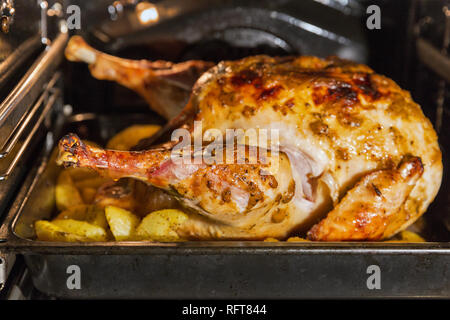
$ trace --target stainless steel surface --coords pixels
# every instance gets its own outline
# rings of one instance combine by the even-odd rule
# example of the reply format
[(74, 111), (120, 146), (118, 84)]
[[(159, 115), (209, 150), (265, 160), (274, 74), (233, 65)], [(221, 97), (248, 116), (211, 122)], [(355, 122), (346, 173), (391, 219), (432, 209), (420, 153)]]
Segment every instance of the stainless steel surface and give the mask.
[(48, 38), (47, 19), (48, 2), (44, 0), (38, 0), (38, 3), (41, 10), (40, 28), (41, 34), (41, 42), (46, 45), (50, 45), (50, 39)]
[[(52, 16), (61, 18), (63, 15), (63, 10), (62, 6), (59, 2), (55, 2), (50, 6), (49, 2), (44, 0), (38, 0), (37, 3), (40, 9), (40, 33), (42, 45), (43, 44), (47, 46), (51, 45), (52, 41), (49, 36), (50, 32), (51, 24), (48, 18)], [(64, 23), (66, 22), (57, 18), (58, 23)]]
[[(207, 40), (230, 40), (235, 45), (237, 29), (252, 35), (246, 38), (252, 41), (289, 48), (288, 52), (321, 56), (336, 55), (361, 62), (366, 62), (368, 55), (364, 36), (361, 30), (359, 18), (352, 15), (355, 10), (334, 10), (319, 1), (282, 1), (278, 0), (244, 1), (231, 0), (227, 1), (166, 0), (157, 2), (155, 7), (158, 17), (147, 24), (140, 21), (139, 14), (132, 6), (124, 7), (121, 14), (114, 19), (101, 19), (100, 9), (107, 12), (106, 8), (110, 3), (99, 2), (96, 9), (86, 3), (78, 2), (88, 12), (85, 19), (92, 18), (97, 11), (98, 20), (87, 30), (109, 50), (116, 51), (131, 46), (156, 42), (161, 39), (168, 39), (192, 44)], [(335, 21), (345, 22), (336, 25)], [(253, 43), (246, 43), (250, 48)]]
[[(45, 132), (48, 130), (48, 125), (45, 120), (39, 128), (31, 126), (24, 132), (16, 146), (6, 158), (0, 160), (0, 172), (5, 173), (9, 167), (15, 170), (9, 170), (7, 179), (0, 180), (0, 221), (6, 214), (9, 207), (17, 192), (21, 188), (22, 181), (28, 172), (31, 165), (34, 163), (35, 153), (40, 151), (40, 145)], [(57, 109), (61, 107), (60, 99), (58, 102), (53, 108)], [(38, 111), (42, 111), (44, 106), (42, 106)], [(36, 117), (40, 117), (39, 113)], [(37, 123), (33, 122), (33, 126)], [(12, 163), (12, 159), (16, 160)]]
[[(14, 27), (8, 35), (0, 35), (0, 51), (4, 45), (18, 43), (14, 51), (10, 52), (0, 64), (0, 77), (2, 89), (10, 90), (2, 99), (0, 106), (0, 205), (0, 219), (4, 216), (6, 209), (10, 206), (15, 194), (20, 187), (22, 180), (29, 169), (29, 161), (38, 147), (44, 131), (45, 114), (53, 108), (47, 102), (50, 92), (58, 79), (55, 71), (61, 60), (63, 51), (68, 35), (64, 33), (59, 34), (55, 39), (54, 45), (43, 51), (38, 51), (43, 48), (40, 41), (35, 13), (38, 7), (35, 1), (30, 5), (29, 1), (16, 0), (17, 17)], [(26, 66), (27, 71), (23, 71)]]
[(15, 280), (6, 296), (7, 301), (8, 300), (30, 300), (31, 296), (30, 295), (30, 287), (29, 283), (31, 282), (29, 278), (29, 271), (26, 269), (24, 269), (22, 274), (14, 280)]
[(365, 6), (361, 3), (356, 0), (344, 0), (346, 1), (338, 0), (313, 0), (315, 1), (322, 4), (333, 8), (342, 12), (346, 14), (358, 16), (356, 15), (360, 15), (365, 12)]
[[(39, 117), (26, 138), (20, 147), (12, 160), (5, 171), (0, 171), (0, 182), (8, 178), (16, 167), (20, 159), (23, 155), (26, 150), (30, 148), (30, 144), (34, 137), (38, 129), (39, 129), (56, 102), (59, 95), (59, 90), (55, 88), (53, 92), (46, 103), (40, 112)], [(36, 109), (37, 111), (43, 102), (44, 102), (45, 98), (41, 102), (39, 99)]]
[(24, 262), (23, 257), (17, 257), (13, 268), (9, 274), (7, 282), (5, 286), (0, 292), (0, 300), (24, 300), (39, 299), (43, 298), (48, 299), (51, 297), (46, 296), (42, 296), (34, 287), (31, 280), (30, 274)]
[(28, 111), (44, 88), (44, 85), (54, 73), (62, 58), (63, 50), (67, 41), (68, 37), (67, 33), (60, 33), (47, 51), (44, 51), (17, 85), (0, 105), (0, 149), (4, 149), (7, 142), (12, 136), (24, 114)]
[[(234, 299), (281, 299), (316, 298), (396, 298), (405, 297), (438, 298), (449, 297), (450, 293), (448, 274), (449, 255), (410, 254), (350, 253), (337, 249), (330, 253), (324, 252), (309, 252), (308, 248), (257, 248), (246, 245), (241, 251), (225, 252), (219, 248), (205, 253), (199, 252), (191, 253), (187, 250), (181, 250), (177, 253), (114, 255), (26, 255), (25, 260), (29, 268), (35, 287), (48, 295), (63, 298), (115, 298), (138, 299), (152, 298), (199, 299), (223, 298)], [(367, 268), (372, 265), (380, 266), (381, 273), (381, 289), (369, 290), (367, 284), (368, 277)], [(69, 266), (79, 266), (81, 289), (69, 289), (67, 285), (69, 274)]]
[[(450, 242), (434, 242), (410, 244), (374, 242), (331, 243), (303, 242), (299, 243), (287, 242), (203, 241), (199, 242), (161, 243), (142, 241), (84, 243), (36, 242), (33, 225), (35, 220), (51, 218), (55, 212), (54, 188), (60, 168), (55, 165), (56, 154), (50, 145), (35, 162), (0, 230), (0, 251), (23, 254), (36, 288), (47, 295), (65, 298), (273, 298), (330, 297), (450, 297)], [(133, 123), (151, 123), (153, 119), (142, 115), (110, 115), (78, 114), (68, 119), (67, 123), (54, 132), (55, 142), (62, 134), (72, 131), (102, 143), (119, 130)], [(368, 266), (376, 264), (382, 269), (382, 286), (380, 290), (369, 290), (366, 286)], [(67, 288), (67, 268), (72, 265), (80, 266), (82, 289), (74, 290)], [(424, 216), (432, 218), (432, 211)]]
[(61, 77), (61, 73), (57, 72), (53, 76), (46, 86), (43, 92), (29, 112), (24, 114), (22, 119), (18, 122), (17, 129), (12, 132), (12, 136), (10, 138), (6, 143), (3, 149), (0, 150), (0, 159), (6, 157), (12, 150), (15, 146), (19, 139), (27, 128), (41, 106), (48, 97), (50, 90), (54, 90), (56, 83)]
[(8, 56), (0, 65), (0, 86), (2, 86), (6, 83), (8, 79), (22, 64), (25, 61), (33, 55), (41, 45), (40, 39), (38, 35), (28, 38), (22, 43), (11, 53)]
[[(36, 1), (24, 0), (14, 0), (14, 23), (9, 25), (8, 33), (4, 33), (0, 31), (0, 88), (4, 87), (8, 84), (10, 79), (17, 77), (19, 73), (24, 72), (21, 68), (25, 69), (27, 60), (36, 53), (38, 49), (42, 47), (39, 38), (39, 10)], [(0, 17), (3, 7), (7, 11), (8, 2), (12, 3), (12, 1), (1, 0), (0, 3)], [(5, 18), (2, 22), (11, 21), (5, 11)]]
[[(440, 14), (432, 16), (426, 15), (419, 19), (414, 28), (414, 33), (416, 38), (415, 45), (419, 61), (436, 74), (439, 79), (436, 83), (437, 88), (434, 97), (436, 105), (436, 114), (434, 124), (436, 131), (440, 134), (442, 130), (442, 126), (444, 121), (445, 103), (447, 87), (450, 82), (450, 59), (448, 56), (448, 48), (450, 44), (450, 8), (442, 2), (442, 6), (436, 11)], [(426, 30), (428, 30), (428, 38), (431, 36), (429, 30), (436, 30), (436, 25), (442, 25), (442, 38), (437, 41), (434, 38), (434, 44), (432, 43), (433, 39), (426, 39), (427, 34)], [(435, 31), (435, 36), (438, 34)]]

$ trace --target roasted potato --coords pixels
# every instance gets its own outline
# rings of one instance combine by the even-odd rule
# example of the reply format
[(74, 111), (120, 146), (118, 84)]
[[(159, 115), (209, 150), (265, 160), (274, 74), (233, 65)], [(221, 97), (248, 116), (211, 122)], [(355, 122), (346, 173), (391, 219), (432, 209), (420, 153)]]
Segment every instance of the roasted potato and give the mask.
[(418, 235), (417, 233), (406, 230), (401, 232), (401, 240), (407, 242), (426, 242), (425, 239)]
[(38, 240), (45, 241), (68, 242), (83, 242), (90, 241), (88, 238), (67, 232), (61, 228), (52, 223), (48, 221), (43, 220), (35, 221), (35, 229), (36, 235)]
[(113, 206), (105, 206), (105, 215), (111, 231), (114, 237), (118, 241), (131, 240), (135, 240), (135, 232), (140, 220), (137, 216), (132, 213), (131, 212), (121, 208)]
[(136, 235), (138, 239), (166, 242), (171, 241), (178, 241), (182, 240), (176, 232), (177, 227), (189, 218), (184, 212), (176, 209), (166, 209), (164, 210), (155, 211), (147, 215), (136, 229)]
[(108, 239), (107, 234), (105, 229), (96, 225), (88, 223), (88, 222), (71, 219), (58, 219), (50, 222), (63, 230), (63, 231), (86, 238), (89, 241), (107, 241)]
[(306, 240), (306, 239), (295, 236), (296, 237), (291, 237), (286, 240), (288, 242), (309, 242), (309, 240)]
[(399, 239), (393, 240), (389, 240), (384, 242), (390, 242), (394, 243), (399, 242), (415, 243), (420, 242), (425, 242), (427, 241), (417, 234), (417, 233), (405, 230), (406, 231), (402, 231), (399, 235)]
[(56, 206), (60, 211), (77, 205), (84, 204), (81, 196), (73, 181), (71, 176), (67, 170), (62, 170), (58, 177), (57, 184), (55, 188)]
[(158, 131), (161, 127), (157, 125), (133, 125), (121, 131), (111, 138), (108, 142), (106, 148), (109, 149), (120, 150), (125, 151), (130, 150), (134, 146), (142, 139), (150, 137)]
[(69, 219), (88, 222), (89, 223), (100, 227), (104, 229), (108, 229), (108, 224), (105, 216), (105, 212), (103, 207), (96, 205), (78, 205), (65, 210), (58, 214), (54, 220), (60, 220)]
[(269, 238), (264, 239), (264, 242), (279, 242), (279, 240), (278, 239), (269, 237)]

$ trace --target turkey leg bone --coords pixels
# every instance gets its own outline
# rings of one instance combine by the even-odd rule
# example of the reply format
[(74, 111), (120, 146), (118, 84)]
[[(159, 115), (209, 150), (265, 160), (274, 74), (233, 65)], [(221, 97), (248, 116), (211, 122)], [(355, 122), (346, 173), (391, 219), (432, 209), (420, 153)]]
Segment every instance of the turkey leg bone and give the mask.
[[(244, 148), (246, 163), (238, 163), (236, 148), (232, 151), (235, 159), (231, 164), (225, 161), (221, 163), (207, 163), (203, 156), (197, 163), (193, 157), (191, 163), (182, 163), (175, 161), (172, 155), (173, 149), (154, 149), (136, 152), (106, 150), (86, 145), (74, 134), (70, 134), (60, 139), (58, 163), (68, 166), (89, 167), (94, 169), (115, 179), (126, 177), (135, 178), (167, 191), (180, 200), (183, 204), (196, 212), (228, 227), (223, 230), (240, 227), (241, 231), (236, 231), (240, 238), (278, 236), (285, 237), (291, 229), (285, 229), (292, 223), (279, 224), (279, 227), (267, 228), (272, 234), (250, 233), (245, 236), (242, 230), (264, 228), (268, 227), (272, 224), (271, 210), (279, 210), (280, 206), (287, 205), (294, 196), (295, 184), (293, 180), (289, 159), (282, 153), (276, 155), (268, 151), (264, 157), (253, 157), (248, 146)], [(222, 230), (209, 231), (213, 233), (204, 237), (234, 237), (229, 234), (221, 236), (216, 233)], [(210, 225), (200, 222), (201, 218), (198, 223), (208, 229)], [(274, 160), (279, 162), (274, 166)], [(258, 155), (262, 154), (258, 148)]]
[(103, 53), (91, 47), (79, 36), (73, 36), (69, 41), (65, 51), (65, 55), (68, 60), (76, 62), (84, 62), (88, 64), (92, 76), (100, 80), (107, 80), (114, 81), (136, 92), (145, 99), (152, 109), (165, 118), (169, 120), (177, 116), (187, 103), (193, 86), (196, 80), (207, 70), (215, 64), (208, 62), (195, 60), (179, 63), (175, 63), (164, 61), (160, 61), (134, 60), (124, 59)]

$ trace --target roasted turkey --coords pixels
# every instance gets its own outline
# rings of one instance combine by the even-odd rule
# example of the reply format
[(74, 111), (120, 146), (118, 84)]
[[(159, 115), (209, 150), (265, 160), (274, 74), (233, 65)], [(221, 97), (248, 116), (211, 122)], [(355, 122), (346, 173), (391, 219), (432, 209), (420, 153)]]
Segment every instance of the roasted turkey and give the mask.
[[(189, 101), (180, 115), (170, 121), (166, 128), (187, 127), (191, 141), (203, 138), (204, 143), (198, 151), (193, 145), (181, 152), (192, 151), (189, 164), (174, 160), (173, 153), (187, 137), (148, 150), (127, 152), (101, 149), (85, 145), (76, 135), (70, 134), (60, 140), (58, 162), (67, 166), (91, 167), (114, 178), (132, 177), (162, 189), (179, 199), (191, 214), (191, 218), (177, 229), (180, 236), (197, 239), (263, 239), (269, 237), (282, 239), (295, 232), (307, 232), (308, 239), (325, 241), (378, 240), (390, 237), (414, 223), (425, 211), (438, 192), (442, 176), (442, 161), (436, 134), (430, 122), (408, 93), (387, 77), (377, 74), (367, 66), (333, 57), (322, 59), (310, 56), (288, 57), (271, 57), (262, 55), (221, 62), (202, 74), (193, 86)], [(168, 64), (164, 76), (159, 77), (152, 62), (133, 61), (112, 57), (94, 50), (77, 38), (72, 40), (65, 54), (73, 60), (83, 60), (89, 63), (94, 76), (104, 79), (114, 80), (135, 90), (145, 97), (154, 96), (159, 86), (171, 87), (166, 76), (172, 72), (179, 73), (179, 64)], [(230, 154), (233, 160), (244, 157), (244, 162), (212, 162), (201, 156), (211, 143), (216, 143), (220, 135), (224, 144), (231, 139), (236, 143)], [(254, 143), (226, 135), (227, 129), (258, 130), (266, 129), (277, 133), (277, 139)], [(209, 67), (209, 63), (196, 61), (181, 65), (192, 75), (192, 65), (198, 70)], [(153, 98), (146, 100), (163, 115), (163, 97), (170, 99), (170, 95), (164, 95), (153, 105)], [(201, 121), (202, 130), (194, 130), (194, 121)], [(172, 99), (167, 105), (178, 107)]]

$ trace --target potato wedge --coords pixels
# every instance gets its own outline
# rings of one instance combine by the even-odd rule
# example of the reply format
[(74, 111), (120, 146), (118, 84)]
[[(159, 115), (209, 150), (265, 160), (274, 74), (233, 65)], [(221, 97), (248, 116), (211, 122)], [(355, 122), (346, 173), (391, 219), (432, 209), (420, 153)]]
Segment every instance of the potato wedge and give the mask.
[(150, 137), (158, 131), (161, 127), (157, 125), (133, 125), (121, 131), (111, 138), (108, 142), (106, 148), (109, 149), (128, 151), (134, 146), (142, 139)]
[(295, 236), (296, 237), (291, 237), (286, 240), (288, 242), (310, 242), (310, 241), (303, 238), (302, 238)]
[(391, 240), (386, 242), (404, 242), (409, 243), (426, 242), (425, 239), (424, 239), (416, 233), (410, 231), (404, 230), (406, 231), (402, 231), (399, 236), (401, 238), (397, 240)]
[(389, 240), (383, 242), (396, 243), (410, 243), (425, 242), (427, 241), (417, 234), (417, 233), (405, 230), (406, 231), (403, 231), (398, 235), (394, 237), (394, 240)]
[(88, 238), (67, 232), (61, 228), (48, 221), (43, 220), (39, 220), (35, 222), (35, 229), (36, 235), (38, 240), (43, 241), (66, 242), (83, 242), (90, 241)]
[(57, 208), (61, 211), (66, 209), (77, 205), (84, 204), (83, 200), (70, 175), (68, 171), (63, 170), (59, 175), (55, 189), (56, 204)]
[(58, 219), (52, 221), (52, 223), (63, 230), (63, 231), (83, 237), (89, 239), (89, 241), (108, 241), (106, 230), (102, 228), (84, 221), (82, 221), (71, 219)]
[(104, 229), (108, 229), (108, 225), (103, 207), (96, 205), (79, 205), (70, 208), (61, 212), (54, 220), (62, 220), (69, 219), (88, 222), (89, 223), (100, 227)]
[(406, 230), (401, 232), (401, 240), (405, 242), (426, 242), (426, 240), (417, 234), (417, 233)]
[(187, 220), (188, 216), (182, 211), (175, 209), (166, 209), (164, 210), (154, 211), (146, 216), (136, 230), (136, 235), (138, 239), (146, 240), (161, 241), (161, 242), (178, 241), (182, 240), (176, 231), (177, 227)]
[(121, 208), (113, 206), (105, 206), (105, 215), (111, 231), (114, 237), (118, 241), (133, 240), (134, 238), (135, 232), (140, 220), (137, 216), (132, 213), (131, 212)]

